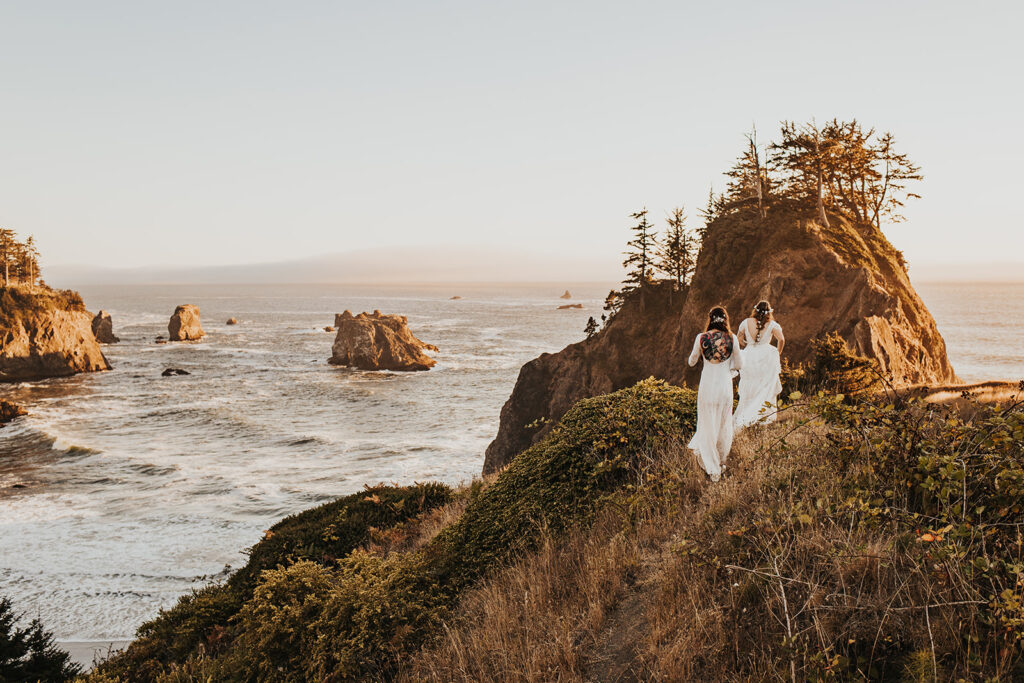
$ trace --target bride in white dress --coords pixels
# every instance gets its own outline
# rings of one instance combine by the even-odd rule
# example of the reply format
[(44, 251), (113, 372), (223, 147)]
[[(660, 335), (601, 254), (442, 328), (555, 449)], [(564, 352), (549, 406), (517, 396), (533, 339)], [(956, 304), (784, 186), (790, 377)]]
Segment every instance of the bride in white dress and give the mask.
[[(761, 422), (767, 423), (775, 421), (778, 396), (782, 390), (780, 379), (780, 355), (786, 342), (781, 327), (773, 318), (773, 311), (768, 301), (760, 301), (755, 308), (751, 316), (740, 323), (737, 336), (741, 345), (746, 346), (742, 352), (743, 364), (739, 385), (739, 400), (734, 416), (735, 429), (739, 429)], [(777, 340), (777, 348), (771, 344), (773, 339)]]
[(692, 368), (700, 358), (704, 359), (697, 397), (697, 427), (688, 447), (695, 451), (703, 467), (714, 482), (719, 481), (732, 445), (734, 428), (732, 415), (733, 397), (732, 371), (740, 369), (743, 365), (736, 336), (731, 333), (727, 313), (723, 307), (715, 307), (710, 312), (706, 331), (696, 336), (688, 362)]

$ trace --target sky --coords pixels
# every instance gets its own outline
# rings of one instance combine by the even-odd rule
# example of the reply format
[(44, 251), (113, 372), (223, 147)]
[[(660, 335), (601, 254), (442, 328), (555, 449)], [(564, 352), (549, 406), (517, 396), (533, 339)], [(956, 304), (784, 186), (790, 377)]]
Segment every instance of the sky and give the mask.
[(925, 177), (903, 223), (885, 229), (913, 265), (1024, 260), (1024, 225), (1019, 198), (1024, 172), (1020, 36), (1024, 4), (1007, 2), (900, 1), (845, 3), (805, 2), (452, 2), (97, 2), (0, 2), (0, 225), (35, 235), (47, 264), (80, 264), (97, 267), (202, 266), (293, 260), (364, 249), (456, 246), (594, 260), (596, 280), (618, 265), (633, 211), (646, 206), (660, 222), (672, 207), (683, 204), (696, 225), (696, 212), (744, 145), (743, 134), (756, 124), (762, 141), (772, 137), (780, 120), (851, 118), (895, 134), (900, 148), (922, 167)]

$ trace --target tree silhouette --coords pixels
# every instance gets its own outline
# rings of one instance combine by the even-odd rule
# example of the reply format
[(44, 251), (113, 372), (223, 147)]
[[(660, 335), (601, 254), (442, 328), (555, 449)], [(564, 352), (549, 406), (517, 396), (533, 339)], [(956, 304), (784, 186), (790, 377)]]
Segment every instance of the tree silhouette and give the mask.
[(628, 269), (623, 289), (625, 293), (639, 288), (642, 293), (649, 285), (653, 276), (653, 261), (657, 247), (657, 242), (653, 227), (647, 218), (648, 211), (645, 207), (641, 211), (631, 214), (631, 218), (637, 221), (636, 225), (632, 227), (633, 237), (627, 244), (626, 258), (623, 262), (623, 267)]
[(591, 339), (598, 330), (598, 324), (594, 317), (590, 316), (588, 320), (584, 329), (585, 334), (587, 339)]
[(667, 274), (674, 284), (676, 290), (680, 290), (689, 281), (689, 277), (694, 268), (696, 240), (685, 225), (686, 217), (682, 206), (674, 209), (667, 219), (667, 227), (665, 235), (658, 246), (656, 264), (659, 270)]
[[(726, 174), (731, 179), (726, 192), (730, 199), (735, 202), (743, 202), (756, 200), (759, 215), (763, 220), (767, 214), (768, 172), (763, 165), (757, 142), (756, 128), (752, 127), (751, 132), (745, 135), (747, 142), (747, 146), (735, 164)], [(713, 207), (713, 195), (709, 199), (709, 207)]]
[(9, 287), (10, 283), (10, 268), (14, 261), (16, 253), (17, 241), (16, 242), (14, 231), (6, 228), (0, 228), (0, 265), (3, 269), (4, 285)]
[(79, 666), (71, 662), (69, 655), (55, 646), (52, 634), (46, 631), (38, 620), (33, 620), (27, 627), (19, 628), (17, 624), (19, 618), (13, 611), (9, 598), (0, 598), (0, 681), (23, 681), (27, 682), (44, 681), (60, 682), (73, 680), (81, 671)]

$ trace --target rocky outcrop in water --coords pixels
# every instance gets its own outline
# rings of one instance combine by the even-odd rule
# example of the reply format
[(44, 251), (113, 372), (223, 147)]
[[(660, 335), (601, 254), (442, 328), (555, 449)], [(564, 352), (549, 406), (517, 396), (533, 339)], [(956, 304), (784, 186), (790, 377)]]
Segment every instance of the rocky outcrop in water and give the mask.
[(398, 315), (385, 315), (376, 310), (371, 314), (361, 313), (356, 317), (348, 310), (336, 316), (334, 326), (337, 331), (329, 363), (366, 370), (385, 370), (412, 371), (427, 370), (436, 364), (435, 360), (425, 355), (423, 351), (438, 351), (437, 347), (417, 339), (408, 328), (407, 317)]
[(560, 305), (556, 308), (559, 310), (578, 309), (583, 309), (583, 304), (575, 303), (577, 304), (568, 304)]
[(239, 321), (238, 322), (237, 318), (232, 317), (227, 320), (225, 324), (228, 325), (237, 325)]
[(164, 377), (179, 376), (187, 376), (191, 374), (191, 373), (183, 369), (177, 368), (167, 368), (160, 374)]
[(92, 315), (86, 310), (78, 293), (37, 288), (28, 290), (11, 287), (0, 289), (0, 381), (25, 381), (72, 375), (78, 373), (111, 369), (92, 331)]
[(2, 427), (16, 418), (28, 414), (24, 409), (17, 405), (4, 400), (0, 400), (0, 427)]
[(572, 296), (569, 290), (567, 290), (559, 297), (562, 299), (570, 299), (573, 297)]
[(690, 287), (679, 293), (666, 286), (652, 288), (644, 297), (632, 296), (600, 332), (555, 354), (544, 354), (524, 365), (512, 394), (502, 409), (498, 434), (485, 453), (484, 473), (495, 472), (546, 432), (577, 400), (621, 389), (649, 376), (696, 387), (700, 369), (685, 365), (695, 335), (701, 330), (711, 306), (726, 305), (735, 327), (760, 299), (769, 299), (786, 334), (785, 358), (793, 365), (810, 360), (813, 339), (836, 330), (855, 353), (875, 359), (895, 385), (957, 382), (945, 345), (929, 312), (912, 287), (902, 264), (902, 255), (871, 225), (854, 224), (840, 216), (829, 216), (830, 228), (796, 213), (781, 212), (761, 222), (755, 215), (729, 215), (711, 224)]
[(100, 310), (93, 319), (91, 324), (93, 333), (97, 341), (103, 344), (114, 344), (120, 342), (119, 338), (114, 335), (113, 331), (112, 318), (105, 310)]
[(168, 324), (169, 341), (196, 341), (202, 338), (205, 334), (201, 326), (199, 307), (189, 304), (177, 306)]

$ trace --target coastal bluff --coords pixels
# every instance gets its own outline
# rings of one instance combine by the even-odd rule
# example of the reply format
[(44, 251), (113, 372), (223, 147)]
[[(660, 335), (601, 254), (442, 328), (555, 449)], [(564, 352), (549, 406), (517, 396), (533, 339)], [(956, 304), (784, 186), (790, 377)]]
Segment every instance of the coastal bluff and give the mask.
[(435, 360), (425, 355), (424, 351), (438, 351), (437, 347), (422, 341), (415, 337), (409, 328), (406, 315), (382, 314), (378, 309), (371, 314), (365, 312), (355, 315), (347, 310), (335, 317), (336, 336), (332, 348), (332, 355), (328, 362), (333, 365), (352, 367), (363, 370), (419, 371), (430, 369), (436, 364)]
[(93, 333), (92, 324), (93, 316), (86, 310), (79, 293), (68, 290), (54, 290), (42, 287), (0, 287), (0, 382), (28, 381), (111, 369)]
[(685, 361), (711, 307), (723, 304), (730, 313), (733, 329), (760, 299), (770, 300), (787, 338), (784, 356), (793, 367), (812, 359), (814, 338), (837, 331), (853, 353), (877, 360), (881, 369), (895, 386), (958, 382), (935, 322), (909, 281), (902, 256), (876, 227), (830, 214), (828, 227), (798, 211), (781, 210), (762, 220), (748, 213), (723, 216), (709, 225), (691, 283), (679, 292), (666, 283), (651, 287), (643, 296), (631, 295), (600, 332), (557, 353), (545, 353), (522, 367), (512, 394), (501, 410), (498, 433), (485, 452), (484, 474), (499, 470), (538, 439), (578, 400), (619, 390), (649, 376), (693, 387), (699, 382), (700, 367), (689, 368)]

